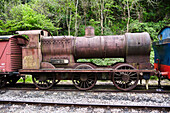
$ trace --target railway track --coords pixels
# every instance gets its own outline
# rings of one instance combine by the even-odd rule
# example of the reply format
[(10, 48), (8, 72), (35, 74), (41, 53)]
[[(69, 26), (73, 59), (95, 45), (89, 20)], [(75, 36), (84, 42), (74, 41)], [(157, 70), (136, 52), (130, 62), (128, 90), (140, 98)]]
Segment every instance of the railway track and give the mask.
[(170, 110), (170, 106), (166, 106), (150, 105), (146, 106), (145, 104), (145, 106), (141, 105), (118, 105), (114, 104), (116, 105), (108, 104), (84, 104), (80, 103), (82, 104), (78, 103), (64, 103), (48, 102), (40, 102), (36, 101), (38, 102), (33, 101), (35, 102), (31, 101), (14, 101), (4, 100), (0, 100), (0, 104), (10, 104), (21, 105), (25, 105), (25, 104), (29, 105), (50, 106), (61, 106), (66, 107), (64, 106), (77, 107), (84, 107), (99, 108), (108, 108), (106, 109), (115, 108), (131, 109), (147, 109), (160, 110), (164, 110), (168, 111)]
[[(122, 100), (128, 101), (124, 98), (122, 91), (114, 89), (108, 89), (110, 88), (105, 89), (98, 89), (99, 87), (101, 88), (102, 86), (103, 85), (98, 85), (92, 90), (85, 91), (81, 91), (81, 92), (75, 88), (74, 87), (73, 85), (64, 85), (60, 84), (56, 86), (52, 89), (46, 90), (42, 90), (36, 89), (36, 87), (32, 84), (25, 84), (25, 86), (20, 86), (24, 84), (17, 84), (17, 89), (16, 87), (8, 86), (0, 90), (0, 92), (4, 90), (8, 95), (12, 94), (8, 92), (12, 92), (14, 91), (9, 91), (7, 90), (23, 90), (23, 93), (20, 91), (18, 93), (14, 93), (14, 96), (17, 95), (19, 99), (14, 99), (10, 100), (10, 95), (8, 98), (4, 98), (4, 97), (0, 99), (0, 104), (5, 106), (10, 107), (17, 105), (21, 106), (22, 107), (32, 105), (35, 106), (40, 107), (45, 106), (43, 107), (49, 106), (60, 108), (79, 109), (79, 108), (84, 109), (91, 109), (93, 110), (97, 108), (101, 108), (105, 110), (111, 111), (116, 109), (120, 109), (126, 111), (134, 111), (132, 110), (139, 111), (150, 111), (154, 110), (161, 111), (170, 112), (170, 106), (167, 104), (162, 104), (162, 106), (158, 106), (158, 104), (154, 104), (154, 99), (155, 98), (144, 98), (147, 99), (153, 100), (148, 102), (153, 102), (153, 106), (152, 104), (143, 104), (139, 101), (143, 101), (143, 100), (138, 101), (137, 97), (139, 96), (140, 99), (141, 95), (142, 94), (137, 94), (135, 98), (136, 102), (138, 102), (138, 104), (132, 104), (134, 105), (128, 104), (126, 106), (126, 102), (122, 103), (113, 102), (114, 98), (112, 98), (112, 102), (101, 104), (111, 97), (106, 95), (107, 99), (102, 98), (106, 96), (100, 95), (96, 97), (94, 96), (102, 93), (94, 93), (93, 95), (93, 92), (111, 92), (109, 93), (103, 93), (104, 95), (106, 94), (113, 95), (110, 93), (119, 93), (120, 101), (124, 101)], [(126, 93), (131, 93), (134, 95), (133, 93), (144, 93), (147, 97), (153, 94), (146, 94), (147, 93), (163, 93), (158, 95), (169, 95), (170, 91), (156, 91), (157, 86), (153, 86), (149, 88), (152, 90), (137, 90), (139, 89), (143, 89), (146, 87), (144, 86), (138, 85), (140, 86), (136, 88), (139, 88)], [(61, 93), (61, 94), (65, 95), (64, 98), (57, 98), (61, 101), (56, 101), (55, 99), (51, 101), (50, 99), (45, 102), (41, 102), (41, 98), (54, 98), (62, 96), (60, 95), (60, 91), (63, 92), (63, 91), (66, 93)], [(70, 98), (71, 99), (67, 100), (69, 96), (70, 97), (72, 97), (72, 94), (81, 100), (82, 104), (78, 101), (73, 101), (74, 98)], [(80, 99), (87, 98), (94, 99), (94, 103), (88, 102)], [(87, 97), (85, 92), (92, 92), (92, 95)], [(97, 101), (95, 103), (95, 98), (97, 99), (100, 97), (101, 102)], [(134, 102), (131, 100), (131, 94), (127, 96), (129, 96), (129, 100), (130, 101)], [(37, 97), (37, 95), (39, 99), (35, 100), (35, 102), (33, 98)], [(69, 93), (69, 91), (74, 91), (74, 93)], [(57, 94), (52, 92), (53, 91), (57, 91)], [(29, 99), (23, 99), (28, 96)], [(170, 86), (163, 86), (168, 88)], [(47, 93), (46, 92), (46, 91), (51, 91)], [(27, 93), (27, 89), (28, 91), (30, 93)], [(38, 91), (43, 91), (41, 92), (36, 92)], [(51, 94), (50, 96), (50, 97), (47, 95)], [(65, 98), (67, 101), (64, 101)], [(54, 97), (52, 96), (51, 95), (54, 95)], [(158, 94), (154, 94), (155, 95), (157, 95)], [(68, 90), (68, 95), (67, 93)], [(31, 93), (34, 92), (33, 94)], [(82, 93), (84, 94), (79, 94)], [(46, 96), (41, 96), (44, 95)], [(122, 92), (122, 96), (121, 95)]]
[[(170, 86), (164, 85), (163, 87), (162, 85), (162, 90), (159, 90), (157, 86), (155, 85), (149, 86), (149, 90), (146, 90), (144, 85), (139, 85), (139, 86), (135, 88), (135, 89), (131, 91), (127, 91), (127, 92), (138, 93), (170, 93)], [(34, 85), (35, 84), (23, 84), (19, 83), (14, 86), (7, 85), (7, 86), (1, 89), (2, 90), (22, 90), (37, 91), (41, 91), (41, 90), (37, 89)], [(117, 90), (117, 89), (112, 86), (114, 85), (96, 85), (95, 88), (91, 89), (92, 90), (87, 90), (87, 92), (118, 92), (116, 93), (122, 92), (121, 90)], [(47, 90), (49, 91), (80, 91), (78, 90), (72, 85), (66, 85), (60, 84), (58, 85), (57, 85), (50, 89)], [(105, 88), (106, 86), (107, 88), (107, 89)], [(42, 90), (42, 92), (43, 91), (45, 90)]]

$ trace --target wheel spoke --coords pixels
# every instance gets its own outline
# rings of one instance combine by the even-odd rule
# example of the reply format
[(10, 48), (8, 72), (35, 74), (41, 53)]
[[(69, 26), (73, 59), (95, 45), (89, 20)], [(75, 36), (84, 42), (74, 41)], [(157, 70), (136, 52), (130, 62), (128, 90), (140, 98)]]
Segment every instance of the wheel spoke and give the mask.
[(80, 85), (81, 89), (82, 87), (83, 82), (81, 80)]
[(114, 73), (118, 76), (121, 76), (120, 72), (119, 74), (117, 73), (116, 73)]
[(89, 87), (88, 81), (84, 82), (86, 83), (87, 87)]
[(122, 79), (122, 77), (113, 77), (117, 79)]
[(55, 81), (55, 77), (54, 76), (42, 75), (38, 75), (36, 76), (32, 76), (32, 79), (34, 83), (36, 86), (37, 87), (40, 89), (48, 89), (52, 87), (54, 85)]
[(83, 82), (84, 86), (84, 88), (86, 88), (86, 84), (87, 83)]
[[(138, 76), (136, 72), (115, 72), (113, 75), (112, 80), (114, 84), (118, 89), (123, 90), (125, 91), (130, 90), (136, 87), (136, 86), (138, 82)], [(135, 68), (128, 64), (124, 64), (120, 65), (116, 68), (114, 69), (119, 70), (123, 70), (121, 69), (126, 70), (131, 70), (135, 69)]]
[(134, 73), (129, 76), (133, 76), (137, 74), (135, 73)]
[(136, 77), (130, 77), (130, 80), (136, 80), (138, 78)]

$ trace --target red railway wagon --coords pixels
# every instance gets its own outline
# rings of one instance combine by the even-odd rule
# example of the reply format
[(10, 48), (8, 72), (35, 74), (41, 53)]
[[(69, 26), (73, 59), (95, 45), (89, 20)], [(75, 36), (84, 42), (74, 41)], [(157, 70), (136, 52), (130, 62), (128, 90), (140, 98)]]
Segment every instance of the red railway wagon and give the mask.
[(18, 74), (19, 74), (17, 70), (22, 68), (22, 46), (25, 46), (27, 44), (28, 40), (24, 37), (20, 35), (15, 35), (11, 36), (0, 36), (0, 87), (4, 86), (8, 80), (10, 84), (11, 83), (15, 83), (19, 79)]

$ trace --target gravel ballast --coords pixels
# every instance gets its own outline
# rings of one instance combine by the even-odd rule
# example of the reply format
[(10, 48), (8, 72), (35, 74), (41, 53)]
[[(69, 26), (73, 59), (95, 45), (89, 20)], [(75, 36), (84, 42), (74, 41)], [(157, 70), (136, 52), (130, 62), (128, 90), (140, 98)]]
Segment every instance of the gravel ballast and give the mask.
[(125, 109), (119, 108), (120, 109), (116, 108), (100, 108), (84, 107), (68, 107), (52, 106), (40, 106), (26, 105), (28, 104), (24, 105), (14, 105), (7, 104), (3, 105), (0, 105), (0, 112), (3, 113), (158, 113), (162, 112), (163, 113), (167, 113), (170, 111), (157, 110), (141, 109), (131, 109), (123, 108)]
[[(73, 103), (82, 104), (80, 103), (87, 104), (103, 104), (124, 105), (137, 105), (148, 106), (148, 105), (152, 106), (156, 105), (157, 106), (170, 106), (170, 94), (168, 93), (141, 93), (123, 92), (119, 93), (111, 92), (95, 92), (75, 91), (43, 91), (39, 90), (35, 91), (19, 90), (0, 90), (0, 100), (4, 100), (23, 101), (32, 101), (45, 102), (66, 103)], [(80, 107), (67, 107), (55, 106), (27, 105), (28, 104), (23, 105), (3, 104), (5, 105), (0, 104), (0, 112), (5, 113), (32, 113), (36, 112), (47, 113), (47, 112), (54, 113), (106, 113), (146, 113), (144, 112), (151, 113), (158, 113), (163, 112), (167, 113), (170, 112), (170, 111), (164, 111), (144, 109), (136, 109), (108, 108), (110, 109), (104, 108), (100, 108)]]
[(34, 91), (14, 90), (10, 90), (3, 93), (3, 91), (0, 95), (0, 100), (6, 100), (25, 101), (40, 101), (45, 102), (68, 103), (79, 103), (90, 104), (88, 103), (95, 104), (99, 104), (97, 103), (104, 104), (108, 104), (127, 105), (153, 105), (166, 106), (170, 106), (170, 94), (150, 93), (129, 93), (125, 92), (121, 93), (113, 93), (107, 92), (109, 93), (103, 92), (91, 92), (73, 91), (72, 92), (66, 91)]

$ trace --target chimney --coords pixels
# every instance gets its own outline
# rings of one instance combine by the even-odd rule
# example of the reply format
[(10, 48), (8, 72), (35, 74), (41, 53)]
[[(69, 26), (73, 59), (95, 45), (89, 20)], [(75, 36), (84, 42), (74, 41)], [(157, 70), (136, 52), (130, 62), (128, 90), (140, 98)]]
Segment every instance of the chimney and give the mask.
[(88, 38), (95, 36), (94, 28), (91, 26), (89, 26), (85, 28), (85, 37), (90, 37)]

